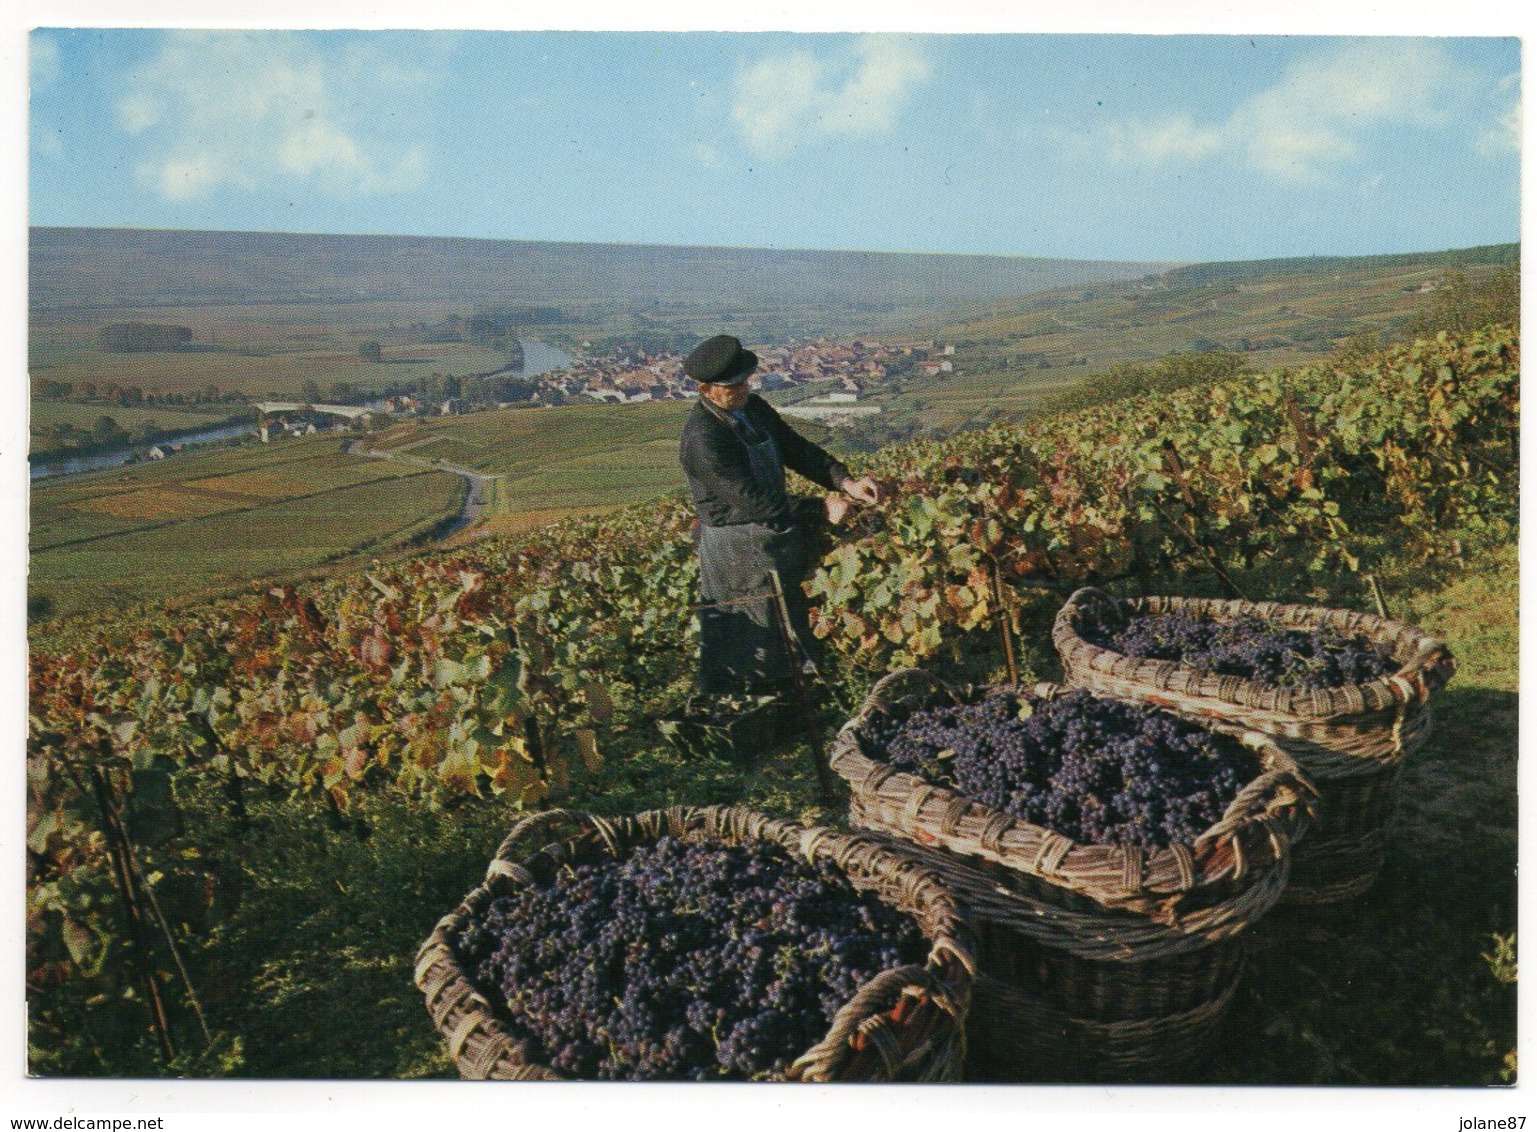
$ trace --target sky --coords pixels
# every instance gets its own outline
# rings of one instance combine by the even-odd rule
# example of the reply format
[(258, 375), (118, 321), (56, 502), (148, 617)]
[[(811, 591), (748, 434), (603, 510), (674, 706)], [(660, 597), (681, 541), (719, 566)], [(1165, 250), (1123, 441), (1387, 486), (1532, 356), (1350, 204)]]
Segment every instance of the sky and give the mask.
[(29, 223), (42, 225), (405, 234), (539, 240), (975, 253), (1122, 260), (1209, 260), (1433, 250), (1519, 240), (1520, 39), (1512, 37), (704, 32), (166, 30), (40, 27), (29, 35)]

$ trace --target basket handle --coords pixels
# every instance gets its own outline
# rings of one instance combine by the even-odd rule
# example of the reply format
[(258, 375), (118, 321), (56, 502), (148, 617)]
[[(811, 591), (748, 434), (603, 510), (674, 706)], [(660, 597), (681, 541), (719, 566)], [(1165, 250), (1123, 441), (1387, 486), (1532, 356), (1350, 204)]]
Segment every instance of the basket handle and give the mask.
[(1124, 621), (1119, 600), (1103, 589), (1096, 587), (1082, 587), (1071, 594), (1057, 615), (1053, 629), (1053, 636), (1061, 648), (1063, 633), (1075, 638), (1080, 635), (1078, 629), (1083, 617), (1094, 611), (1098, 612), (1101, 624), (1105, 624), (1109, 616), (1113, 616), (1119, 623)]
[(862, 725), (877, 713), (889, 713), (892, 708), (900, 704), (912, 707), (927, 706), (940, 698), (956, 703), (956, 692), (946, 684), (921, 668), (905, 668), (886, 674), (873, 686), (855, 716), (845, 723), (839, 734), (845, 733)]
[[(495, 860), (516, 861), (554, 842), (564, 841), (593, 830), (593, 818), (584, 812), (564, 809), (551, 809), (524, 816), (513, 825), (496, 852)], [(520, 847), (531, 841), (536, 842), (524, 852)]]
[[(1265, 844), (1274, 860), (1283, 861), (1290, 846), (1306, 831), (1315, 816), (1317, 791), (1305, 777), (1290, 768), (1275, 768), (1267, 771), (1243, 787), (1229, 805), (1222, 819), (1194, 843), (1198, 863), (1207, 871), (1221, 872), (1231, 868), (1235, 879), (1243, 877), (1249, 869), (1245, 839)], [(1267, 741), (1264, 735), (1246, 730), (1238, 735), (1241, 743), (1257, 752)]]
[[(900, 699), (909, 695), (948, 691), (938, 679), (925, 670), (917, 668), (906, 668), (887, 674), (874, 685), (869, 694), (870, 701), (881, 702)], [(911, 690), (906, 690), (908, 685), (912, 685)]]
[(1104, 604), (1116, 609), (1118, 605), (1117, 599), (1106, 591), (1098, 587), (1086, 586), (1078, 589), (1071, 594), (1065, 604), (1064, 609), (1080, 609), (1092, 604)]
[(915, 1049), (931, 1039), (938, 1028), (949, 1026), (958, 1031), (968, 1005), (966, 992), (946, 985), (931, 968), (910, 965), (886, 970), (864, 984), (836, 1014), (827, 1037), (796, 1060), (786, 1075), (791, 1080), (833, 1081), (854, 1061), (879, 1064), (871, 1080), (896, 1080)]
[(1443, 641), (1427, 638), (1403, 669), (1408, 673), (1407, 679), (1420, 702), (1428, 699), (1431, 693), (1445, 686), (1455, 674), (1457, 666), (1453, 655)]

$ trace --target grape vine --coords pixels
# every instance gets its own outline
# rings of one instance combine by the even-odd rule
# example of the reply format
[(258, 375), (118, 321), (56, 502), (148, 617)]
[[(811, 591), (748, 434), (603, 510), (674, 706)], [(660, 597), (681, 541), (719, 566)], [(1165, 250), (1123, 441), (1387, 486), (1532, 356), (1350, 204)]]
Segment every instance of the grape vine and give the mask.
[[(175, 924), (209, 924), (228, 911), (239, 879), (238, 849), (221, 853), (184, 827), (177, 794), (191, 783), (215, 784), (228, 797), (228, 845), (239, 846), (244, 791), (254, 787), (319, 801), (343, 823), (354, 798), (389, 791), (430, 805), (483, 797), (531, 807), (559, 795), (577, 769), (600, 774), (603, 751), (684, 702), (694, 668), (696, 573), (686, 506), (667, 501), (560, 524), (529, 536), (418, 556), (324, 583), (256, 587), (247, 596), (70, 629), (30, 656), (28, 762), (28, 980), (36, 989), (80, 979), (137, 1002), (162, 998), (166, 1048), (195, 995), (175, 960)], [(888, 486), (889, 504), (860, 514), (808, 582), (816, 630), (850, 681), (911, 665), (958, 667), (999, 654), (1078, 586), (1131, 578), (1170, 594), (1210, 580), (1234, 591), (1266, 564), (1301, 563), (1317, 571), (1370, 573), (1387, 551), (1411, 562), (1456, 552), (1449, 531), (1508, 535), (1518, 520), (1519, 355), (1515, 331), (1497, 327), (1419, 341), (1361, 362), (1258, 376), (880, 451), (860, 467)]]

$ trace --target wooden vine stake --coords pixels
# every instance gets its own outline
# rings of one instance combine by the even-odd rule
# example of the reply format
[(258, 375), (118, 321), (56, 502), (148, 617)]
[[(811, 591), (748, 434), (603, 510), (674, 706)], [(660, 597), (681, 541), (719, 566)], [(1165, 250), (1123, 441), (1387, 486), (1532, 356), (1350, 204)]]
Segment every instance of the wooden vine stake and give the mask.
[(1145, 561), (1140, 519), (1136, 514), (1132, 490), (1129, 483), (1122, 488), (1121, 499), (1126, 512), (1126, 526), (1130, 555), (1127, 574), (1136, 584), (1140, 596), (1145, 597), (1149, 596), (1148, 571)]
[(992, 576), (993, 596), (999, 611), (999, 629), (1004, 651), (1009, 682), (1012, 686), (1019, 684), (1019, 672), (1012, 637), (1010, 622), (1010, 609), (1005, 599), (1000, 565), (996, 558), (992, 558)]
[[(1222, 565), (1219, 556), (1211, 545), (1198, 539), (1195, 535), (1187, 531), (1161, 508), (1154, 500), (1153, 505), (1165, 519), (1202, 553), (1217, 576), (1233, 595), (1248, 600), (1243, 590)], [(1202, 512), (1188, 484), (1183, 465), (1173, 441), (1166, 438), (1163, 442), (1164, 468), (1179, 489), (1181, 497), (1189, 513), (1197, 519), (1202, 518)]]
[[(213, 1041), (199, 995), (187, 969), (170, 924), (138, 860), (111, 785), (100, 766), (92, 766), (94, 791), (108, 839), (114, 874), (136, 956), (147, 956), (149, 941), (145, 929), (150, 918), (143, 910), (147, 904), (185, 989), (204, 1041), (204, 1050), (211, 1048)], [(163, 1057), (168, 1064), (176, 1057), (176, 1051), (165, 1004), (152, 968), (146, 967), (139, 972)]]
[(1375, 574), (1367, 574), (1363, 576), (1373, 599), (1379, 615), (1386, 620), (1392, 620), (1382, 591)]
[(1313, 446), (1310, 432), (1292, 391), (1288, 389), (1284, 395), (1283, 402), (1287, 413), (1297, 436), (1299, 449), (1298, 454), (1304, 467), (1310, 467), (1313, 463)]
[(144, 960), (149, 953), (145, 927), (146, 918), (138, 896), (135, 874), (137, 870), (132, 867), (127, 837), (112, 801), (112, 791), (101, 766), (91, 766), (94, 794), (108, 843), (114, 881), (119, 894), (128, 936), (134, 955), (134, 965), (164, 1064), (171, 1065), (177, 1053), (161, 989), (152, 969)]
[(817, 778), (820, 798), (823, 805), (830, 806), (836, 802), (829, 771), (821, 749), (821, 739), (800, 659), (801, 650), (792, 625), (781, 579), (777, 570), (771, 570), (773, 607), (780, 629), (795, 691), (797, 709)]

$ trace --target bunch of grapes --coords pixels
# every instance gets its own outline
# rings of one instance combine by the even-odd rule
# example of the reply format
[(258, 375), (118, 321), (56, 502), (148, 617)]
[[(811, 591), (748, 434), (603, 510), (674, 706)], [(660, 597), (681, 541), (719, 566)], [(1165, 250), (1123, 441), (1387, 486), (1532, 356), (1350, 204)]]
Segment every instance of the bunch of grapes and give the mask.
[(450, 941), (463, 968), (489, 998), (504, 1005), (511, 1030), (534, 1041), (537, 1060), (571, 1078), (607, 1080), (758, 1080), (780, 1078), (793, 1060), (824, 1038), (834, 1016), (870, 978), (889, 968), (923, 961), (928, 947), (914, 919), (857, 890), (830, 862), (806, 863), (770, 841), (750, 841), (737, 847), (664, 838), (621, 857), (561, 869), (551, 883), (492, 900), (482, 915)]
[(871, 736), (878, 752), (894, 767), (952, 789), (980, 803), (1087, 844), (1163, 847), (1173, 843), (1189, 844), (1219, 820), (1242, 786), (1260, 772), (1257, 758), (1235, 740), (1148, 705), (1138, 705), (1075, 691), (1055, 700), (1035, 701), (1001, 689), (975, 703), (932, 708), (901, 719), (877, 717)]
[(1123, 626), (1086, 625), (1082, 633), (1090, 643), (1136, 658), (1174, 660), (1200, 671), (1304, 690), (1331, 688), (1368, 682), (1391, 674), (1399, 668), (1395, 660), (1363, 636), (1347, 636), (1330, 631), (1274, 628), (1257, 616), (1247, 615), (1228, 621), (1216, 621), (1181, 612), (1130, 617)]

